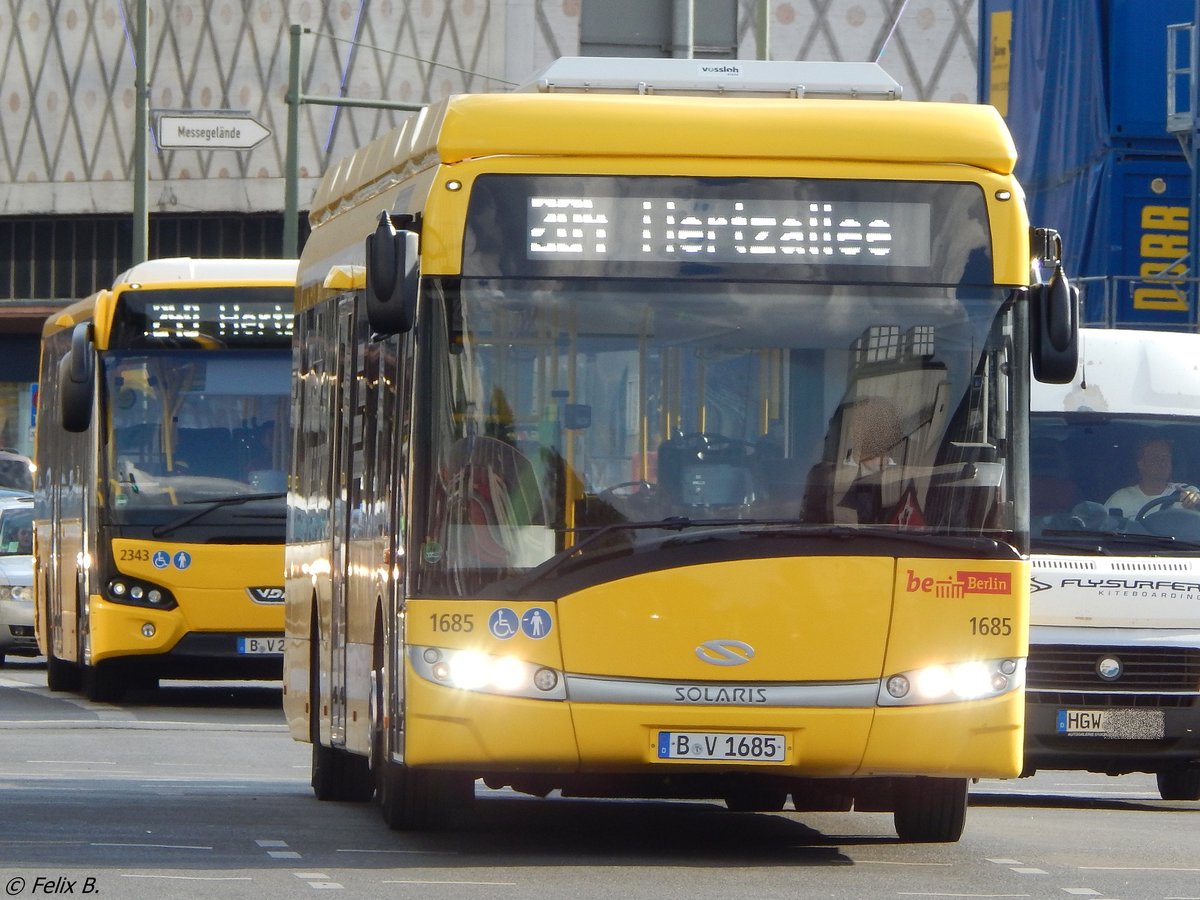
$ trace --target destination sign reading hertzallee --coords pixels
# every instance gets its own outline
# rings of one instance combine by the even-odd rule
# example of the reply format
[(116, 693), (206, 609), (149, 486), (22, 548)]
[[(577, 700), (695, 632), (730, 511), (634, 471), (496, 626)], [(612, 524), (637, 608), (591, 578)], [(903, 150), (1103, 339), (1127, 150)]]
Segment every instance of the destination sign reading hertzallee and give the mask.
[(215, 286), (210, 288), (178, 289), (143, 289), (122, 292), (114, 317), (111, 346), (115, 348), (147, 348), (213, 342), (221, 346), (280, 346), (290, 344), (293, 326), (292, 289), (285, 286)]
[(985, 194), (978, 184), (955, 182), (733, 177), (485, 174), (474, 179), (468, 205), (462, 267), (464, 277), (575, 277), (806, 280), (885, 284), (989, 285), (995, 280)]
[(290, 336), (292, 329), (292, 310), (279, 304), (243, 303), (219, 303), (208, 305), (193, 303), (150, 303), (145, 305), (146, 323), (145, 336), (151, 338), (191, 338), (206, 335), (227, 341), (232, 341), (269, 336)]
[(756, 262), (928, 267), (930, 263), (930, 204), (917, 202), (816, 199), (808, 200), (618, 197), (532, 196), (527, 199), (527, 259), (650, 261), (690, 260), (718, 263)]

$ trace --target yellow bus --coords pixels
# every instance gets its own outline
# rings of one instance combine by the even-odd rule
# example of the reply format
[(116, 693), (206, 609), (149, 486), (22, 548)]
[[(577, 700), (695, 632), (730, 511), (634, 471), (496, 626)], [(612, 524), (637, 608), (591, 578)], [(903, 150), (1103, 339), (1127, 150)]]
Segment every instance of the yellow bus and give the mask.
[(142, 262), (120, 275), (114, 284), (48, 318), (43, 330), (35, 439), (35, 628), (51, 691), (81, 691), (94, 700), (118, 700), (128, 686), (155, 686), (160, 678), (279, 678), (282, 665), (283, 599), (282, 577), (295, 260), (232, 260), (176, 258)]
[(968, 779), (1020, 773), (1029, 568), (1026, 441), (1030, 359), (1051, 380), (1073, 373), (1075, 319), (1053, 232), (1029, 229), (1009, 133), (991, 107), (898, 102), (899, 87), (875, 65), (564, 58), (521, 91), (447, 98), (327, 171), (314, 199), (298, 277), (292, 455), (286, 564), (285, 712), (294, 738), (313, 743), (312, 782), (318, 799), (377, 799), (391, 828), (446, 827), (473, 801), (475, 781), (541, 796), (718, 798), (738, 810), (825, 809), (892, 811), (899, 835), (917, 841), (956, 841), (964, 825)]

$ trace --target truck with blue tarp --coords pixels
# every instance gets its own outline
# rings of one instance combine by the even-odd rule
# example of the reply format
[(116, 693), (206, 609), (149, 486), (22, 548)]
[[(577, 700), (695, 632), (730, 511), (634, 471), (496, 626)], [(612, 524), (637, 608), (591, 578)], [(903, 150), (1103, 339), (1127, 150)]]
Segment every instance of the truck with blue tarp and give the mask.
[(1187, 328), (1196, 325), (1195, 283), (1186, 260), (1193, 190), (1187, 142), (1168, 129), (1168, 93), (1188, 94), (1189, 80), (1180, 70), (1187, 64), (1188, 33), (1169, 26), (1195, 22), (1196, 0), (981, 0), (979, 99), (996, 106), (1007, 121), (1018, 149), (1017, 174), (1026, 190), (1032, 219), (1055, 221), (1064, 240), (1064, 260), (1081, 290), (1084, 322), (1128, 327)]

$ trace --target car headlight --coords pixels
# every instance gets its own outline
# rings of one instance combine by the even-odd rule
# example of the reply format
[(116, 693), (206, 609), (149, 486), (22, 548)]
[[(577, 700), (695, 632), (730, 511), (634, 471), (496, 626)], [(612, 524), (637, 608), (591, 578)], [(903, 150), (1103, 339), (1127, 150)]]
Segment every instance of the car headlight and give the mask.
[(909, 706), (968, 701), (995, 697), (1020, 689), (1025, 683), (1025, 658), (1001, 658), (931, 666), (893, 674), (885, 678), (881, 684), (878, 699), (879, 706)]
[(0, 584), (0, 601), (32, 602), (33, 598), (31, 586)]
[(476, 692), (527, 698), (565, 700), (565, 683), (560, 672), (552, 668), (528, 662), (511, 655), (495, 656), (478, 650), (412, 646), (409, 650), (409, 661), (416, 673), (426, 680), (446, 687)]

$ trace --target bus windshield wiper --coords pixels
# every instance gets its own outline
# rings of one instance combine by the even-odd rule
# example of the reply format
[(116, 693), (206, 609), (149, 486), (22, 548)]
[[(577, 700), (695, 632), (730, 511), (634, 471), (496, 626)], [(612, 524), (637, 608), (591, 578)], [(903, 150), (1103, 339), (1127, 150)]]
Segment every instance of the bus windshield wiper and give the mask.
[[(1169, 546), (1181, 549), (1200, 547), (1197, 542), (1181, 539), (1172, 535), (1162, 535), (1147, 533), (1123, 532), (1111, 530), (1045, 529), (1039, 537), (1064, 538), (1069, 539), (1060, 545), (1056, 542), (1046, 542), (1056, 546), (1070, 545), (1072, 538), (1088, 542), (1083, 546), (1092, 547), (1091, 541), (1110, 541), (1123, 544), (1135, 544), (1154, 546)], [(1038, 543), (1035, 537), (1034, 544)]]
[(602, 538), (620, 531), (634, 531), (660, 529), (681, 531), (690, 527), (708, 526), (725, 527), (744, 524), (747, 520), (731, 519), (692, 519), (686, 516), (672, 516), (665, 519), (611, 523), (601, 526), (576, 543), (548, 558), (514, 583), (511, 588), (515, 594), (548, 577), (588, 547), (595, 544)]
[(659, 530), (680, 532), (678, 536), (665, 538), (661, 546), (678, 541), (686, 542), (728, 539), (732, 536), (744, 538), (778, 536), (824, 538), (848, 540), (881, 538), (905, 542), (965, 549), (978, 549), (982, 543), (992, 548), (1000, 542), (996, 539), (982, 536), (924, 532), (889, 528), (805, 523), (798, 519), (759, 519), (749, 518), (695, 519), (685, 516), (672, 516), (664, 519), (605, 524), (593, 531), (577, 543), (550, 557), (509, 585), (509, 590), (515, 595), (552, 576), (606, 536), (619, 531), (640, 531)]
[(281, 499), (287, 497), (286, 492), (239, 494), (213, 498), (201, 498), (185, 501), (186, 504), (209, 504), (202, 508), (188, 513), (174, 521), (154, 527), (151, 532), (154, 537), (162, 537), (198, 520), (216, 509), (239, 505), (253, 501)]

